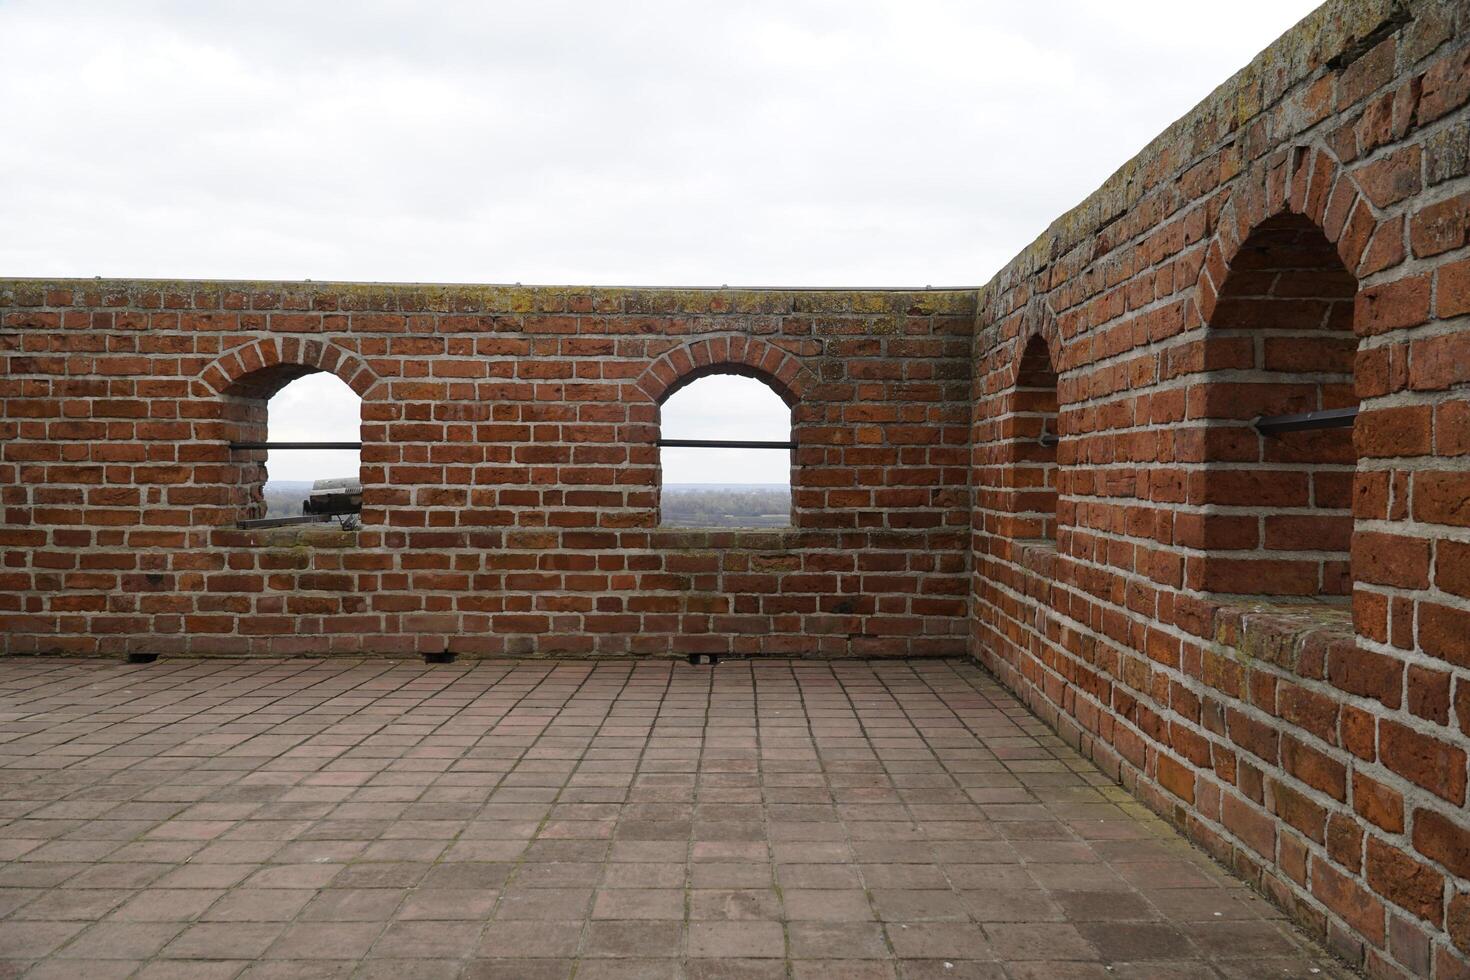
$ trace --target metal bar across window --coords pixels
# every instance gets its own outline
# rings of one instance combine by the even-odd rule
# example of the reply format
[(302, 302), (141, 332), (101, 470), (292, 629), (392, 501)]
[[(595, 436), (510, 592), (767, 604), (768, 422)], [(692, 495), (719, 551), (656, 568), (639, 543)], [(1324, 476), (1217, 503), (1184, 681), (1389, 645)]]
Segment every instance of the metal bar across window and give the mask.
[(744, 449), (796, 449), (796, 443), (792, 441), (728, 440), (671, 439), (656, 439), (656, 445), (660, 447), (679, 448), (721, 448)]
[(1288, 432), (1351, 427), (1359, 411), (1356, 407), (1348, 408), (1321, 410), (1312, 412), (1272, 416), (1262, 416), (1255, 421), (1255, 428), (1264, 435), (1271, 435)]
[[(667, 439), (660, 439), (655, 442), (659, 447), (685, 448), (796, 449), (796, 443), (792, 441), (668, 439)], [(231, 450), (361, 450), (362, 442), (252, 442), (232, 442), (228, 445)]]
[(1059, 435), (1052, 433), (1044, 433), (1039, 437), (1038, 442), (1045, 447), (1053, 447), (1059, 445)]
[(266, 441), (264, 442), (231, 442), (228, 446), (232, 450), (361, 450), (362, 442), (278, 442)]

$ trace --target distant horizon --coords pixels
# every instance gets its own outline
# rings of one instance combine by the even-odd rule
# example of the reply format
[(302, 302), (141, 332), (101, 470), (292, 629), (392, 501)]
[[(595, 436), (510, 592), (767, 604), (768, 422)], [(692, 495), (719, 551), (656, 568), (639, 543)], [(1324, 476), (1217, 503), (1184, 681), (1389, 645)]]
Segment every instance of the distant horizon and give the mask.
[[(687, 482), (673, 483), (666, 483), (662, 485), (665, 489), (678, 488), (790, 488), (790, 481), (778, 483), (742, 483), (720, 482), (691, 483)], [(316, 480), (284, 479), (268, 479), (265, 485), (278, 487), (297, 486), (309, 487)], [(338, 477), (321, 477), (317, 479), (338, 479), (351, 477), (340, 476)]]
[(665, 488), (733, 487), (763, 488), (768, 487), (790, 487), (789, 481), (777, 483), (725, 482), (712, 481), (710, 482), (665, 482), (661, 485)]

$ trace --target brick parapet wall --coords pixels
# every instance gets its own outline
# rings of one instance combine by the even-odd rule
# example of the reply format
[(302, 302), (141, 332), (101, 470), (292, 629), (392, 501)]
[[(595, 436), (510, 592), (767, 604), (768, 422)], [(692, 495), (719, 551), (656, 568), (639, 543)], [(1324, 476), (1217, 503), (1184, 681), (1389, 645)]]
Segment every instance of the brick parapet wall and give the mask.
[[(1470, 3), (1344, 0), (1317, 11), (1171, 128), (977, 292), (618, 290), (200, 283), (6, 282), (0, 286), (0, 506), (0, 642), (5, 652), (272, 654), (332, 652), (922, 654), (970, 649), (1038, 713), (1144, 799), (1373, 975), (1470, 976), (1470, 322)], [(744, 532), (658, 530), (657, 402), (673, 388), (716, 367), (762, 376), (794, 406), (794, 529)], [(1322, 242), (1354, 284), (1352, 390), (1320, 363), (1307, 372), (1311, 398), (1359, 402), (1350, 461), (1257, 443), (1248, 423), (1286, 379), (1264, 346), (1241, 358), (1248, 321), (1221, 319), (1271, 222)], [(231, 435), (259, 425), (254, 401), (300, 369), (332, 370), (364, 396), (365, 527), (358, 531), (235, 531), (251, 463), (222, 449)], [(1312, 540), (1271, 541), (1309, 508), (1271, 510), (1276, 484), (1352, 471), (1352, 499), (1321, 527), (1351, 520), (1349, 553)], [(1036, 369), (1016, 397), (1021, 355), (1038, 335), (1056, 373), (1056, 457), (1035, 450), (1049, 372)], [(1250, 591), (1322, 591), (1327, 599), (1284, 606), (1269, 596), (1219, 595), (1222, 581)], [(1245, 559), (1252, 574), (1221, 576), (1222, 562)], [(1240, 503), (1239, 487), (1262, 493), (1260, 509)], [(1243, 295), (1291, 301), (1273, 285)], [(1310, 329), (1285, 339), (1310, 352)]]
[[(313, 284), (0, 280), (1, 435), (0, 648), (7, 652), (254, 654), (354, 653), (903, 655), (964, 652), (967, 579), (969, 364), (974, 294), (933, 291), (632, 290)], [(763, 378), (793, 405), (793, 529), (742, 533), (657, 528), (659, 399), (690, 379), (721, 370)], [(229, 451), (228, 442), (264, 438), (264, 400), (288, 380), (316, 369), (336, 373), (362, 397), (364, 506), (360, 531), (232, 529), (258, 503), (259, 453)]]
[[(1466, 793), (1470, 727), (1470, 201), (1466, 104), (1470, 97), (1470, 4), (1329, 2), (1148, 147), (981, 290), (975, 339), (973, 652), (1038, 712), (1138, 794), (1373, 975), (1470, 976), (1470, 831)], [(1250, 507), (1223, 506), (1213, 491), (1239, 443), (1221, 439), (1266, 408), (1273, 373), (1233, 359), (1216, 300), (1254, 232), (1280, 213), (1325, 238), (1357, 285), (1352, 324), (1356, 335), (1350, 606), (1326, 599), (1284, 606), (1270, 597), (1218, 595), (1223, 518), (1250, 518)], [(1054, 546), (1017, 536), (1015, 384), (1020, 355), (1035, 334), (1047, 340), (1059, 377), (1057, 537)], [(1271, 592), (1270, 574), (1323, 544), (1296, 542), (1255, 578), (1236, 577), (1240, 590)], [(1256, 488), (1268, 534), (1279, 471), (1261, 462)], [(1249, 557), (1269, 562), (1271, 544), (1257, 541)]]

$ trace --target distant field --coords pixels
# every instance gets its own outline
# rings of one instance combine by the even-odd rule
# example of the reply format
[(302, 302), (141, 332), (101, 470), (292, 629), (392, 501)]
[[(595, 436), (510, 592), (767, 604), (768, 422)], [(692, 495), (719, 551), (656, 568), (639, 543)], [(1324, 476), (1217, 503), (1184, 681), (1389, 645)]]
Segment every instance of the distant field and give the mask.
[(790, 524), (790, 488), (785, 485), (757, 484), (670, 484), (663, 487), (661, 505), (662, 525), (681, 527), (784, 527)]
[[(790, 520), (790, 491), (787, 485), (755, 484), (670, 484), (663, 487), (662, 496), (662, 517), (664, 526), (695, 527), (786, 527)], [(307, 481), (269, 481), (264, 489), (268, 517), (296, 516), (302, 514), (302, 502), (309, 494), (313, 483)]]
[(303, 513), (302, 502), (309, 494), (313, 484), (309, 481), (270, 481), (265, 484), (264, 493), (267, 508), (266, 517), (273, 518), (277, 517), (298, 516)]

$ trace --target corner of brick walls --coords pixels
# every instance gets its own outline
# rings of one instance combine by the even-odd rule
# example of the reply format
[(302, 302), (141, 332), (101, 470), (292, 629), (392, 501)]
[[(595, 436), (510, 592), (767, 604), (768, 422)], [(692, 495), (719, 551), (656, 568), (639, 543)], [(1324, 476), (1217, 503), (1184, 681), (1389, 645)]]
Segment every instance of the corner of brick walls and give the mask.
[[(1470, 732), (1470, 180), (1467, 176), (1470, 5), (1461, 0), (1337, 0), (1317, 11), (1171, 128), (977, 293), (536, 289), (276, 283), (0, 281), (0, 508), (0, 639), (4, 652), (252, 654), (361, 653), (895, 655), (971, 651), (1069, 741), (1342, 953), (1375, 975), (1470, 976), (1470, 832), (1465, 793)], [(1188, 583), (1209, 552), (1200, 536), (1203, 398), (1217, 382), (1208, 322), (1240, 245), (1263, 219), (1300, 214), (1322, 231), (1358, 283), (1352, 612), (1210, 598)], [(794, 530), (692, 533), (655, 528), (657, 397), (684, 377), (716, 366), (758, 374), (797, 397)], [(335, 372), (364, 397), (365, 528), (357, 531), (240, 532), (237, 463), (223, 450), (234, 386), (281, 363)], [(1034, 334), (1044, 336), (1058, 372), (1056, 541), (1012, 538), (1036, 520), (1016, 478), (1015, 363)]]

